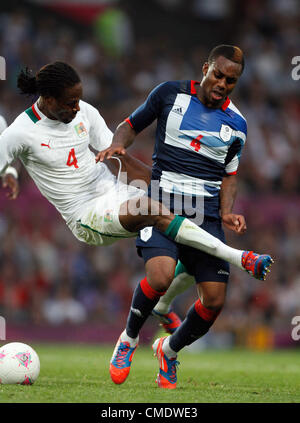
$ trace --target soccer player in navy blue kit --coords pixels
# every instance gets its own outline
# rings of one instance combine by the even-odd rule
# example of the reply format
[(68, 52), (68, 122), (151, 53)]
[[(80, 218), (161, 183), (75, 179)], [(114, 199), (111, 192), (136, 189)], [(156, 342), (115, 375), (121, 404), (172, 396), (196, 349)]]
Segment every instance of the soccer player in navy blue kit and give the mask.
[[(228, 97), (234, 88), (244, 69), (244, 58), (241, 49), (234, 46), (223, 45), (214, 47), (202, 69), (203, 77), (201, 82), (192, 80), (182, 81), (170, 81), (161, 84), (152, 91), (145, 102), (117, 127), (111, 147), (98, 154), (97, 161), (109, 158), (114, 154), (124, 154), (125, 150), (133, 141), (136, 135), (157, 119), (155, 148), (153, 156), (152, 181), (158, 181), (158, 190), (153, 189), (155, 183), (149, 186), (148, 195), (163, 202), (167, 192), (170, 210), (176, 213), (176, 208), (182, 206), (180, 215), (191, 218), (190, 211), (194, 212), (194, 222), (223, 242), (225, 241), (222, 225), (240, 234), (245, 233), (246, 225), (244, 216), (232, 213), (237, 187), (237, 171), (242, 149), (246, 141), (247, 129), (246, 120)], [(197, 284), (199, 299), (192, 305), (180, 327), (170, 336), (156, 340), (152, 347), (159, 360), (159, 373), (156, 381), (159, 387), (172, 389), (176, 387), (177, 352), (208, 332), (219, 314), (224, 304), (229, 273), (229, 262), (186, 246), (181, 246), (157, 229), (150, 227), (141, 231), (137, 243), (138, 251), (145, 261), (146, 277), (135, 289), (125, 331), (121, 335), (114, 351), (110, 366), (110, 373), (114, 383), (123, 383), (128, 375), (132, 358), (137, 346), (139, 331), (161, 297), (166, 292), (173, 279), (178, 258), (183, 263), (189, 274), (193, 275)], [(253, 276), (260, 266), (257, 260), (258, 255), (246, 250), (241, 257), (241, 262), (250, 264)], [(191, 201), (189, 211), (184, 206), (184, 202), (188, 197)]]

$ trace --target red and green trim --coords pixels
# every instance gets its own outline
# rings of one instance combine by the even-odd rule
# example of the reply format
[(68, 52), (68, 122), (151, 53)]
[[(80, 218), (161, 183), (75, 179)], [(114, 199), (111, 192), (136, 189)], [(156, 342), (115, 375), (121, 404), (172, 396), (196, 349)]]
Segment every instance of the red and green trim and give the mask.
[(39, 114), (37, 112), (35, 108), (34, 103), (31, 107), (24, 111), (34, 123), (38, 123), (37, 122), (42, 119), (41, 118)]

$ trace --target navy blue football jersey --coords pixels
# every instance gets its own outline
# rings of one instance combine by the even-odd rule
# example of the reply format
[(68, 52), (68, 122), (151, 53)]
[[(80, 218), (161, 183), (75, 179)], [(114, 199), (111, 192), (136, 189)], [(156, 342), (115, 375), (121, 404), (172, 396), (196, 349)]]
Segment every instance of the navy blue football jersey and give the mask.
[[(246, 141), (247, 129), (246, 120), (228, 97), (220, 109), (207, 108), (197, 97), (195, 85), (199, 82), (191, 80), (187, 81), (171, 81), (160, 84), (151, 92), (146, 101), (129, 116), (126, 120), (138, 134), (157, 118), (156, 138), (153, 156), (152, 181), (158, 181), (159, 189), (159, 199), (163, 201), (163, 196), (167, 193), (171, 195), (171, 203), (166, 204), (172, 211), (177, 212), (174, 202), (174, 198), (183, 198), (188, 195), (195, 204), (202, 204), (205, 217), (219, 218), (219, 196), (221, 183), (224, 175), (231, 175), (237, 172), (242, 149)], [(191, 218), (191, 214), (182, 213), (180, 213)], [(197, 203), (197, 199), (202, 199), (202, 203)]]

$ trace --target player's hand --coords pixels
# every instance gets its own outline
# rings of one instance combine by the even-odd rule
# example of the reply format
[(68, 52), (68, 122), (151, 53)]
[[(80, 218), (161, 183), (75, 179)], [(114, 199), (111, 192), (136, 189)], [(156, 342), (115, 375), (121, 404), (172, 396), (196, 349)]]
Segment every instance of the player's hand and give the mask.
[(222, 221), (225, 227), (239, 234), (241, 234), (245, 233), (247, 228), (246, 226), (246, 222), (244, 216), (230, 213), (222, 215)]
[(17, 179), (11, 174), (7, 173), (9, 174), (4, 175), (2, 179), (2, 184), (3, 188), (8, 188), (9, 190), (6, 195), (9, 199), (15, 199), (18, 197), (19, 191), (19, 183)]
[(96, 156), (96, 163), (101, 162), (103, 162), (105, 158), (109, 160), (114, 155), (122, 155), (122, 156), (126, 154), (126, 150), (123, 145), (119, 144), (115, 144), (113, 145), (112, 145), (106, 149), (99, 152)]

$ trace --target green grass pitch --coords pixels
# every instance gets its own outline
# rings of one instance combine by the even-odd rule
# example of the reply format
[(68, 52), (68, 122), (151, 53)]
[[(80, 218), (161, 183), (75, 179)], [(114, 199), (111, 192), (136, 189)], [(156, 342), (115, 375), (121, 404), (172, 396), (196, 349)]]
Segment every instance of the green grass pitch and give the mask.
[(131, 372), (126, 382), (121, 385), (114, 385), (110, 378), (108, 368), (113, 346), (93, 345), (72, 345), (32, 344), (40, 356), (41, 366), (40, 376), (33, 386), (0, 385), (0, 403), (169, 403), (300, 403), (300, 379), (299, 350), (291, 350), (267, 352), (256, 352), (245, 350), (207, 350), (194, 353), (182, 351), (179, 357), (178, 382), (176, 390), (164, 390), (157, 388), (155, 381), (158, 365), (157, 359), (153, 355), (151, 347), (140, 346), (134, 356)]

